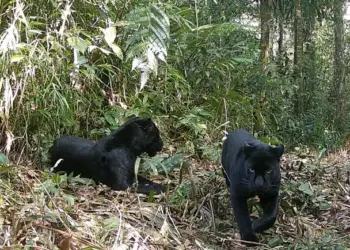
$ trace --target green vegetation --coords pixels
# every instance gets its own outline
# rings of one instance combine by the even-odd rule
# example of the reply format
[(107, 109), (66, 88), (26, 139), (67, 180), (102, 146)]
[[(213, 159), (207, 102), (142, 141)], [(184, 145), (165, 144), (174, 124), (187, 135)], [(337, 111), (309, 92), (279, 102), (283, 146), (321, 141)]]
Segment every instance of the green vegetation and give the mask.
[[(241, 127), (253, 132), (259, 139), (273, 143), (282, 141), (290, 152), (283, 163), (284, 175), (280, 218), (277, 225), (262, 237), (262, 248), (281, 246), (291, 249), (349, 247), (348, 226), (349, 196), (348, 163), (339, 148), (348, 146), (350, 118), (348, 94), (349, 28), (343, 17), (345, 1), (270, 0), (252, 1), (248, 0), (156, 1), (83, 0), (77, 1), (48, 0), (0, 1), (0, 162), (0, 245), (18, 247), (40, 246), (51, 250), (61, 242), (67, 250), (67, 244), (107, 248), (125, 244), (131, 249), (135, 243), (149, 249), (195, 249), (224, 249), (241, 245), (235, 237), (236, 231), (228, 194), (219, 167), (222, 139), (226, 131)], [(100, 186), (96, 187), (85, 179), (54, 175), (38, 170), (46, 164), (48, 148), (59, 135), (68, 134), (96, 139), (116, 128), (131, 114), (151, 117), (158, 125), (165, 143), (163, 155), (142, 161), (140, 169), (176, 185), (165, 196), (141, 198), (132, 193), (122, 192), (118, 194)], [(258, 214), (253, 201), (252, 212)]]

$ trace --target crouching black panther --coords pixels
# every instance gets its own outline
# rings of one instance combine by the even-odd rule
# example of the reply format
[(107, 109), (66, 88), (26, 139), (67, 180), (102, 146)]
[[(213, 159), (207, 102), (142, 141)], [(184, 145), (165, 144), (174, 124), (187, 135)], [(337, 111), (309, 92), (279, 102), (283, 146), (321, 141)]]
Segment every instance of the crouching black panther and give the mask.
[[(62, 159), (54, 169), (54, 172), (65, 172), (68, 174), (79, 175), (86, 178), (91, 178), (97, 183), (103, 183), (115, 190), (125, 190), (132, 186), (135, 176), (134, 170), (136, 158), (145, 152), (151, 157), (156, 155), (163, 148), (163, 142), (159, 134), (159, 130), (150, 118), (142, 118), (134, 116), (115, 131), (96, 142), (83, 138), (68, 136), (62, 136), (54, 142), (53, 146), (49, 149), (49, 155), (53, 166), (58, 160)], [(137, 193), (149, 194), (152, 190), (157, 194), (164, 190), (162, 185), (155, 183), (141, 176), (137, 176), (138, 184)]]
[[(260, 233), (272, 227), (275, 222), (278, 210), (280, 182), (281, 181), (280, 168), (280, 158), (284, 152), (284, 146), (281, 144), (275, 147), (269, 145), (255, 139), (251, 134), (244, 130), (237, 130), (228, 134), (223, 146), (222, 159), (223, 173), (226, 180), (226, 183), (230, 190), (230, 196), (231, 202), (241, 235), (241, 240), (255, 242), (259, 242), (255, 233)], [(263, 216), (252, 223), (249, 215), (247, 203), (248, 198), (258, 195), (263, 210)]]

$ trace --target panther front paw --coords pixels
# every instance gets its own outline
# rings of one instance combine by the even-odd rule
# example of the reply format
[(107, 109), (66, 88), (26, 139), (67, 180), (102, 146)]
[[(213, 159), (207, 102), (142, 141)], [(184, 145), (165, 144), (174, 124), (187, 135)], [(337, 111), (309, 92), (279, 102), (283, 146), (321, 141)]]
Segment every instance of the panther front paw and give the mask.
[(152, 192), (157, 195), (163, 193), (161, 192), (165, 192), (165, 188), (160, 184), (156, 183), (146, 183), (148, 184), (139, 185), (137, 191), (138, 193), (142, 193), (148, 195)]
[(260, 229), (259, 225), (258, 220), (254, 221), (253, 221), (252, 225), (252, 229), (254, 233), (260, 233), (260, 232), (259, 228)]
[(276, 220), (276, 217), (274, 216), (270, 216), (272, 217), (268, 217), (267, 219), (263, 217), (263, 218), (256, 220), (252, 223), (252, 228), (253, 232), (257, 233), (261, 233), (267, 230), (273, 226)]
[(245, 233), (241, 235), (241, 240), (246, 241), (248, 242), (243, 243), (247, 245), (252, 245), (256, 242), (260, 242), (259, 241), (257, 237), (254, 232), (248, 232), (250, 233)]
[(155, 183), (151, 185), (151, 190), (153, 190), (155, 194), (160, 194), (161, 192), (165, 192), (165, 187), (163, 185), (156, 183)]

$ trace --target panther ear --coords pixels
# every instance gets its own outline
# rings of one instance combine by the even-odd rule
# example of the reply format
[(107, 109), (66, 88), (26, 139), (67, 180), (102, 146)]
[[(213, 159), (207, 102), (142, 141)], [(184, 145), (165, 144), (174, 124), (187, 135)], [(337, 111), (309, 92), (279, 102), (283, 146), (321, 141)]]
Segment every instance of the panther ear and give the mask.
[(243, 145), (243, 151), (245, 154), (249, 156), (253, 151), (255, 147), (253, 144), (249, 143), (246, 141), (245, 141)]
[(130, 120), (138, 117), (133, 114), (127, 117), (128, 120)]
[(274, 155), (278, 158), (279, 158), (283, 155), (284, 151), (284, 145), (282, 144), (280, 144), (276, 146), (271, 146), (271, 150)]
[(140, 120), (136, 123), (145, 131), (149, 131), (152, 126), (153, 126), (153, 122), (152, 122), (151, 118), (145, 118)]

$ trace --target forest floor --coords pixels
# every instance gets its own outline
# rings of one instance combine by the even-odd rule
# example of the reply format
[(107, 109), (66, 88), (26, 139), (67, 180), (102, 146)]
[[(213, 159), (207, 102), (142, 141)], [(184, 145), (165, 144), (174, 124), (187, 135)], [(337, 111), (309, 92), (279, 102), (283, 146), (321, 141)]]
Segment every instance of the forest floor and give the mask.
[[(181, 174), (179, 170), (173, 172), (169, 177), (173, 185), (180, 181), (187, 184), (176, 190), (172, 187), (167, 194), (150, 197), (129, 192), (117, 192), (100, 185), (90, 185), (83, 179), (61, 177), (37, 170), (30, 164), (20, 164), (20, 166), (1, 166), (0, 171), (0, 243), (1, 249), (176, 249), (240, 249), (244, 246), (240, 241), (236, 223), (233, 218), (233, 212), (229, 200), (229, 193), (224, 182), (219, 165), (215, 165), (207, 161), (188, 159), (190, 170)], [(350, 163), (348, 151), (342, 150), (318, 160), (317, 154), (309, 153), (285, 154), (282, 161), (283, 182), (278, 220), (274, 226), (263, 235), (258, 235), (261, 243), (256, 249), (347, 249), (350, 245)], [(256, 217), (260, 211), (255, 198), (249, 202), (252, 209), (251, 217)]]

